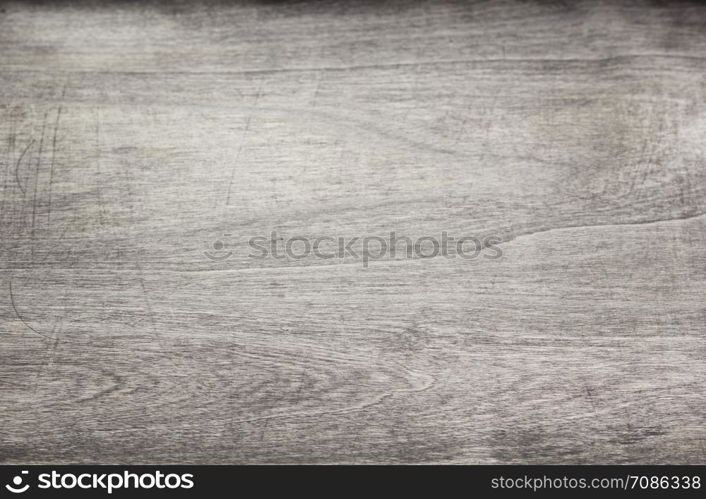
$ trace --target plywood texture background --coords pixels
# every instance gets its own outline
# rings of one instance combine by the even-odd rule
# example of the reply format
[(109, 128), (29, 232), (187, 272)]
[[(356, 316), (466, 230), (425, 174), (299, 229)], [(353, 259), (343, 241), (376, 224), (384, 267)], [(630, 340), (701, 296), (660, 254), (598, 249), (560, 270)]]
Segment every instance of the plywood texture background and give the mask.
[[(545, 1), (253, 2), (0, 2), (0, 463), (706, 463), (706, 5), (699, 2), (557, 2)], [(280, 237), (439, 236), (497, 235), (503, 258), (384, 258), (364, 268), (358, 258), (253, 259), (246, 240), (275, 230)], [(215, 240), (223, 242), (229, 258), (210, 260)]]

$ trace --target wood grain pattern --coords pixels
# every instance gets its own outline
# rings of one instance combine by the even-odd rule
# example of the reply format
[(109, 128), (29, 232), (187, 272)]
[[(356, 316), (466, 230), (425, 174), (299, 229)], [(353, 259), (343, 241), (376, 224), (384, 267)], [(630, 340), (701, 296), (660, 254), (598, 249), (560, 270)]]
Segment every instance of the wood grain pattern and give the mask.
[[(327, 2), (0, 2), (0, 463), (706, 463), (706, 4), (620, 1), (616, 2)], [(252, 259), (246, 240), (275, 231), (283, 237), (430, 235), (497, 235), (502, 259), (388, 258), (363, 267), (357, 259)], [(232, 257), (215, 262), (204, 255), (218, 238), (226, 240)]]

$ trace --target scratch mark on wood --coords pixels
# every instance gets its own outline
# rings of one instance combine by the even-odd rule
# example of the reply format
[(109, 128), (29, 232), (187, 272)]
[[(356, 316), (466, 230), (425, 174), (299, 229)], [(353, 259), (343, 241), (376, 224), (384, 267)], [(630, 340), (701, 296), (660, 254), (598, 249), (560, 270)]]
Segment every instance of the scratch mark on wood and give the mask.
[(21, 153), (16, 163), (15, 168), (15, 178), (16, 184), (20, 189), (23, 195), (26, 195), (26, 190), (23, 186), (21, 181), (19, 177), (19, 169), (23, 159), (25, 155), (35, 142), (35, 139), (31, 139), (29, 143), (25, 147)]
[[(49, 222), (51, 219), (52, 197), (54, 178), (54, 170), (56, 151), (56, 147), (57, 135), (59, 128), (60, 119), (62, 111), (62, 105), (59, 105), (57, 112), (54, 128), (52, 140), (52, 155), (51, 159), (50, 170), (48, 194), (48, 206), (47, 217)], [(65, 86), (64, 92), (65, 94), (66, 87)]]
[[(38, 199), (38, 186), (39, 180), (45, 133), (48, 111), (44, 113), (44, 114), (40, 141), (38, 151), (34, 181), (34, 190), (32, 204), (31, 231), (31, 238), (34, 239), (35, 233), (36, 212)], [(34, 255), (35, 244), (32, 244), (32, 255)]]
[(18, 311), (13, 292), (12, 283), (12, 278), (9, 281), (9, 294), (12, 307), (17, 317), (27, 328), (40, 336), (44, 337), (44, 338), (48, 339), (47, 335), (43, 334), (33, 327), (29, 325)]
[(101, 170), (101, 146), (100, 127), (101, 129), (100, 120), (100, 109), (95, 107), (95, 137), (96, 147), (95, 152), (96, 156), (95, 160), (95, 164), (98, 177), (96, 180), (96, 186), (98, 198), (98, 212), (100, 225), (104, 225), (105, 220), (104, 215), (105, 206), (103, 196), (102, 188), (103, 176)]

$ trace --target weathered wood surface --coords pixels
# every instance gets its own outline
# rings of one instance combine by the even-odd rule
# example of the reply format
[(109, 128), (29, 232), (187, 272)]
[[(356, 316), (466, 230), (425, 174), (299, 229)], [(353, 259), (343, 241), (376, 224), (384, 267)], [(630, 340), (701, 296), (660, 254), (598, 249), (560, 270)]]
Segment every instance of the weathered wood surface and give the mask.
[[(706, 5), (698, 2), (249, 2), (209, 3), (0, 2), (0, 463), (706, 463)], [(498, 235), (502, 259), (417, 258), (374, 261), (366, 269), (355, 259), (258, 260), (248, 257), (246, 240), (274, 230), (284, 237), (398, 235)], [(203, 252), (225, 237), (232, 257), (212, 262)]]

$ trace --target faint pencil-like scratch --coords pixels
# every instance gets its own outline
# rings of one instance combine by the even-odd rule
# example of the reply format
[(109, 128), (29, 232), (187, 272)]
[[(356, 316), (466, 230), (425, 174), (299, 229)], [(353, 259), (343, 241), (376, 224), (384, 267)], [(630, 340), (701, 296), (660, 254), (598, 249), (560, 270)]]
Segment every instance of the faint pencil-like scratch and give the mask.
[(243, 149), (250, 128), (252, 117), (258, 106), (261, 97), (262, 85), (262, 81), (260, 81), (252, 107), (249, 112), (239, 146), (234, 159), (234, 162), (228, 187), (226, 199), (226, 209), (230, 204), (231, 194), (237, 168), (237, 162), (239, 159)]
[(104, 225), (104, 202), (101, 184), (102, 180), (102, 176), (100, 164), (101, 160), (100, 144), (101, 140), (100, 135), (100, 111), (97, 107), (95, 110), (96, 125), (96, 168), (98, 176), (97, 189), (99, 208), (98, 212), (100, 225)]
[(60, 119), (62, 111), (62, 105), (59, 105), (55, 122), (53, 134), (52, 145), (52, 153), (50, 167), (50, 172), (48, 194), (48, 210), (47, 214), (48, 220), (51, 220), (51, 215), (52, 193), (54, 177), (54, 171), (56, 148), (57, 133), (58, 133)]
[(39, 385), (39, 381), (41, 377), (45, 371), (53, 361), (54, 359), (59, 341), (59, 337), (57, 333), (57, 327), (60, 333), (63, 323), (63, 316), (59, 322), (54, 324), (52, 328), (51, 334), (51, 338), (53, 339), (50, 349), (45, 361), (41, 365), (35, 377), (34, 392), (36, 393)]
[(161, 351), (165, 354), (165, 358), (176, 368), (176, 364), (171, 357), (167, 354), (167, 350), (164, 344), (156, 322), (154, 312), (145, 283), (145, 278), (143, 268), (141, 264), (139, 254), (136, 257), (135, 262), (139, 275), (139, 281), (146, 308), (149, 316), (150, 322), (154, 336)]
[(7, 192), (9, 181), (9, 171), (10, 165), (14, 156), (16, 139), (15, 134), (15, 122), (12, 115), (12, 111), (10, 109), (9, 116), (10, 129), (8, 133), (8, 146), (5, 165), (3, 181), (3, 194), (0, 206), (0, 215), (5, 212), (5, 204), (7, 196)]
[[(34, 239), (35, 230), (36, 210), (37, 204), (38, 184), (43, 148), (48, 111), (44, 115), (40, 142), (38, 152), (34, 183), (34, 189), (32, 205), (31, 234), (31, 238)], [(34, 244), (31, 245), (32, 256), (34, 253)]]
[[(145, 276), (138, 249), (134, 262), (139, 274), (138, 278), (146, 307), (150, 318), (153, 334), (161, 351), (165, 354), (165, 358), (174, 366), (177, 364), (167, 355), (167, 351), (164, 345), (155, 320), (154, 312), (145, 283)], [(131, 226), (134, 226), (136, 222), (134, 195), (131, 186), (132, 182), (132, 178), (129, 172), (129, 168), (126, 163), (123, 171), (127, 193), (127, 202), (129, 209)]]
[(25, 155), (31, 146), (35, 143), (35, 139), (31, 139), (30, 141), (21, 153), (16, 163), (15, 170), (15, 178), (17, 186), (19, 187), (23, 195), (26, 195), (26, 191), (22, 184), (22, 183), (19, 177), (19, 169), (22, 161)]
[(23, 318), (19, 312), (17, 308), (12, 287), (12, 281), (10, 278), (9, 285), (9, 291), (11, 303), (13, 309), (16, 315), (21, 322), (29, 329), (39, 335), (49, 340), (48, 336), (40, 332), (28, 324)]
[(230, 205), (231, 194), (232, 188), (234, 181), (237, 168), (236, 166), (244, 146), (245, 138), (246, 134), (248, 133), (251, 121), (252, 115), (249, 115), (246, 121), (242, 139), (233, 161), (235, 162), (231, 171), (231, 175), (227, 192), (226, 201), (226, 207)]
[(119, 375), (115, 372), (104, 369), (96, 369), (97, 372), (113, 380), (112, 385), (86, 397), (78, 398), (73, 402), (78, 403), (82, 403), (94, 401), (103, 397), (107, 396), (120, 390), (125, 383), (124, 377)]

